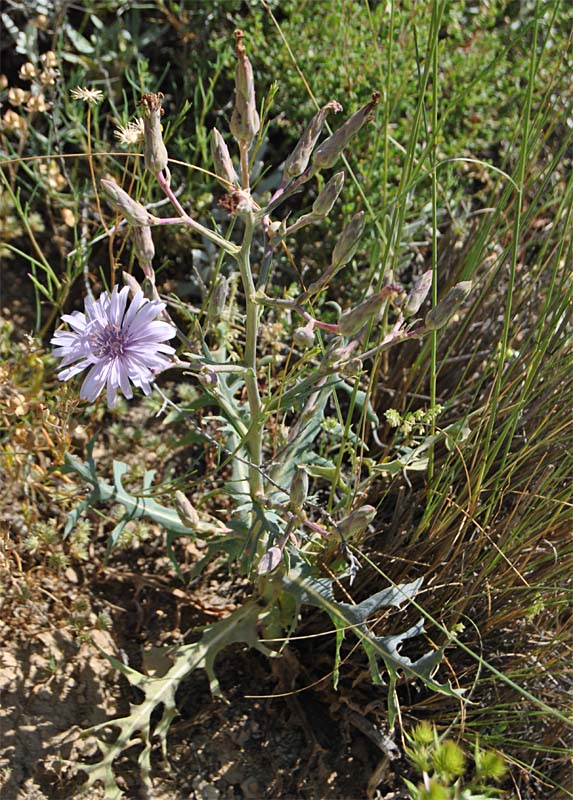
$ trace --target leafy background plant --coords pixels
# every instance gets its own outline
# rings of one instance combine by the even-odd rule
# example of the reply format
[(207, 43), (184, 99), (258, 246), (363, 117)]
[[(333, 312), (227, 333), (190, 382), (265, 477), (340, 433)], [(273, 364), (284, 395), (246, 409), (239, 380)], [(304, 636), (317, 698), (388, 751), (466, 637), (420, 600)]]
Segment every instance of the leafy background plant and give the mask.
[[(133, 177), (141, 201), (158, 201), (138, 161), (112, 137), (114, 128), (133, 119), (141, 92), (161, 90), (168, 96), (165, 135), (171, 158), (209, 169), (208, 132), (213, 123), (226, 128), (231, 109), (233, 59), (229, 41), (234, 27), (245, 28), (260, 98), (278, 81), (263, 152), (277, 166), (292, 148), (318, 101), (341, 99), (350, 113), (376, 88), (384, 93), (373, 126), (362, 131), (348, 161), (357, 181), (346, 181), (340, 213), (368, 210), (367, 234), (354, 265), (334, 289), (342, 307), (359, 301), (387, 268), (405, 285), (427, 268), (437, 269), (439, 293), (457, 280), (472, 278), (477, 286), (469, 308), (436, 341), (403, 346), (375, 363), (367, 393), (379, 422), (372, 437), (366, 414), (341, 408), (330, 439), (345, 454), (329, 482), (352, 479), (364, 498), (379, 508), (374, 526), (359, 545), (365, 567), (350, 593), (356, 602), (380, 590), (382, 580), (404, 585), (423, 575), (425, 588), (417, 601), (433, 646), (450, 643), (442, 676), (472, 690), (465, 707), (404, 683), (398, 685), (402, 732), (427, 718), (473, 751), (476, 742), (507, 754), (513, 784), (525, 797), (567, 792), (568, 727), (562, 711), (570, 678), (567, 626), (571, 559), (570, 425), (571, 185), (570, 11), (565, 4), (492, 3), (474, 8), (455, 4), (426, 6), (328, 2), (322, 17), (301, 2), (274, 4), (211, 3), (210, 11), (175, 3), (86, 5), (82, 11), (47, 4), (9, 8), (2, 66), (8, 80), (2, 91), (2, 224), (4, 229), (2, 368), (4, 551), (6, 637), (22, 608), (31, 610), (47, 590), (65, 599), (75, 572), (87, 576), (81, 590), (42, 626), (92, 630), (121, 623), (93, 591), (82, 538), (62, 541), (66, 513), (75, 508), (82, 485), (51, 471), (70, 450), (83, 460), (87, 443), (95, 435), (105, 464), (136, 450), (160, 477), (165, 503), (177, 486), (192, 487), (195, 503), (209, 511), (214, 484), (202, 476), (209, 449), (174, 415), (159, 427), (151, 398), (130, 409), (78, 408), (72, 392), (54, 382), (53, 359), (41, 347), (60, 310), (73, 308), (84, 293), (84, 277), (105, 286), (116, 258), (129, 269), (135, 266), (121, 227), (112, 241), (103, 237), (88, 153), (99, 175)], [(205, 304), (218, 261), (205, 243), (181, 232), (157, 239), (159, 283), (194, 308)], [(342, 221), (334, 215), (317, 241), (311, 228), (281, 257), (275, 273), (280, 288), (321, 273)], [(17, 72), (27, 60), (40, 68), (40, 54), (54, 50), (62, 77), (44, 93), (52, 114), (11, 105), (9, 88), (31, 89)], [(381, 709), (366, 710), (373, 694), (349, 635), (341, 644), (340, 697), (359, 704), (363, 718), (376, 726), (386, 721)], [(143, 527), (110, 561), (125, 569), (136, 552), (143, 572), (160, 568), (177, 580), (155, 530)], [(197, 219), (208, 220), (220, 191), (211, 177), (176, 165), (174, 175)], [(308, 684), (333, 668), (332, 636), (292, 646)], [(118, 518), (100, 507), (89, 515), (91, 557), (102, 558)], [(270, 376), (277, 379), (291, 322), (276, 318), (268, 333)], [(443, 412), (413, 432), (385, 421), (389, 408), (406, 417), (437, 403)], [(92, 107), (71, 101), (69, 89), (83, 84), (102, 89), (104, 102)], [(324, 632), (324, 621), (304, 615), (300, 634)], [(138, 461), (125, 483), (138, 493), (145, 470)], [(198, 396), (188, 388), (173, 388), (184, 402), (201, 413)], [(175, 540), (174, 553), (186, 577), (188, 552)], [(452, 423), (463, 426), (463, 441), (440, 433)], [(315, 475), (316, 485), (328, 505), (336, 494)], [(260, 191), (277, 179), (272, 173), (261, 176)], [(193, 647), (176, 633), (170, 643)], [(385, 634), (393, 618), (378, 623)]]

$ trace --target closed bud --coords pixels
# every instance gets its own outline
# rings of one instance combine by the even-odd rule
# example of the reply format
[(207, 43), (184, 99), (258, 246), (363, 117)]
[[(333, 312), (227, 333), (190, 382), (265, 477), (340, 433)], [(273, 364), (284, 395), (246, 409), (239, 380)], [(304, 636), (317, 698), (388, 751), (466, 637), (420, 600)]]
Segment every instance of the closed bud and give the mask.
[(132, 199), (129, 194), (114, 182), (113, 180), (101, 179), (100, 182), (106, 198), (111, 206), (126, 219), (129, 224), (136, 226), (146, 226), (150, 224), (151, 217), (148, 211), (138, 202)]
[(151, 230), (149, 226), (133, 226), (132, 231), (135, 253), (140, 265), (147, 276), (150, 267), (155, 254), (155, 249)]
[(179, 490), (175, 492), (175, 507), (181, 521), (185, 526), (192, 528), (196, 528), (201, 520), (195, 508), (187, 498), (184, 493)]
[(344, 172), (339, 172), (332, 177), (324, 187), (317, 197), (312, 207), (312, 213), (317, 216), (322, 217), (326, 217), (332, 209), (342, 189), (344, 182)]
[(221, 179), (221, 183), (226, 189), (230, 189), (234, 186), (239, 186), (240, 182), (236, 172), (227, 146), (222, 136), (215, 127), (211, 132), (210, 139), (211, 151), (216, 175)]
[(376, 508), (369, 505), (365, 505), (352, 512), (341, 521), (337, 526), (339, 533), (345, 538), (353, 538), (361, 535), (372, 521), (376, 514)]
[(337, 113), (342, 110), (342, 106), (336, 101), (330, 101), (317, 112), (308, 125), (294, 150), (285, 161), (284, 172), (284, 176), (290, 179), (295, 178), (302, 174), (308, 165), (312, 152), (323, 128), (327, 115), (331, 110)]
[(306, 326), (296, 328), (293, 334), (293, 339), (294, 343), (297, 347), (304, 348), (312, 347), (315, 343), (314, 324), (311, 320)]
[(417, 313), (427, 296), (431, 286), (433, 273), (432, 270), (428, 270), (418, 277), (406, 298), (403, 308), (403, 312), (405, 316), (412, 316)]
[(425, 326), (431, 330), (436, 330), (446, 325), (446, 324), (470, 293), (472, 286), (472, 281), (466, 281), (456, 284), (436, 306), (428, 312), (425, 318)]
[(345, 337), (350, 337), (359, 331), (369, 320), (374, 315), (380, 311), (383, 303), (388, 293), (384, 289), (372, 296), (355, 308), (344, 313), (340, 318), (338, 325), (340, 334)]
[(353, 340), (345, 345), (341, 337), (336, 337), (331, 343), (323, 358), (322, 365), (325, 370), (338, 369), (348, 362), (351, 358), (353, 353), (359, 345), (358, 340)]
[(235, 74), (235, 101), (230, 124), (230, 130), (236, 140), (249, 146), (260, 129), (260, 122), (256, 104), (253, 70), (243, 43), (244, 33), (238, 30), (235, 31), (236, 51), (238, 62)]
[(349, 118), (335, 133), (328, 138), (315, 150), (312, 161), (313, 164), (316, 169), (326, 169), (332, 167), (340, 156), (350, 140), (360, 129), (367, 120), (371, 119), (373, 110), (379, 102), (380, 96), (380, 92), (374, 92), (370, 101)]
[(140, 285), (138, 281), (131, 275), (123, 270), (122, 275), (123, 283), (128, 286), (130, 291), (130, 294), (133, 298), (137, 293), (137, 292), (142, 290)]
[(223, 275), (219, 275), (210, 296), (207, 312), (208, 319), (211, 324), (216, 323), (221, 319), (225, 306), (229, 288), (228, 281)]
[(354, 378), (362, 371), (363, 365), (362, 358), (356, 357), (342, 362), (338, 368), (338, 372), (341, 377), (348, 379)]
[(332, 257), (332, 267), (335, 271), (350, 261), (354, 255), (358, 247), (365, 225), (365, 216), (364, 212), (357, 212), (344, 228), (335, 246)]
[(297, 512), (301, 511), (308, 494), (309, 482), (309, 478), (305, 469), (301, 467), (297, 467), (292, 480), (290, 490), (290, 506), (293, 511)]
[(142, 98), (139, 104), (143, 111), (144, 139), (144, 162), (147, 169), (156, 174), (164, 170), (168, 164), (168, 155), (163, 139), (160, 120), (163, 113), (162, 105), (163, 94), (146, 93)]

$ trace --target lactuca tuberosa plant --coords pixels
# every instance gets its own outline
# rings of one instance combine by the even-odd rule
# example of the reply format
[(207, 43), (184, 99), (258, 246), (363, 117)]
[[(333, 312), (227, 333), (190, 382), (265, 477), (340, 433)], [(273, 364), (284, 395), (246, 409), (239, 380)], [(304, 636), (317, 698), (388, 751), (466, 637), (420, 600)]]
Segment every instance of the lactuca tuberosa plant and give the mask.
[[(253, 595), (228, 618), (206, 629), (199, 641), (170, 651), (172, 666), (161, 678), (148, 676), (113, 660), (130, 682), (142, 690), (145, 699), (126, 716), (109, 724), (120, 732), (112, 744), (105, 736), (106, 724), (90, 731), (96, 735), (103, 759), (86, 767), (90, 783), (103, 781), (108, 799), (122, 796), (113, 771), (113, 760), (138, 741), (144, 745), (138, 761), (148, 782), (153, 737), (165, 748), (168, 729), (175, 712), (175, 693), (182, 680), (199, 666), (207, 671), (213, 693), (219, 690), (213, 662), (228, 643), (242, 641), (274, 657), (258, 637), (273, 638), (295, 628), (302, 604), (325, 610), (337, 631), (334, 679), (337, 683), (341, 643), (347, 630), (357, 637), (368, 659), (373, 682), (388, 684), (389, 723), (393, 725), (397, 711), (397, 680), (415, 678), (434, 691), (456, 696), (450, 685), (436, 682), (432, 676), (442, 657), (441, 649), (429, 650), (414, 660), (399, 653), (402, 643), (424, 633), (423, 618), (400, 634), (382, 635), (373, 631), (368, 619), (381, 607), (401, 608), (414, 600), (423, 580), (383, 588), (356, 606), (335, 599), (334, 582), (346, 576), (351, 584), (360, 566), (357, 547), (374, 520), (377, 508), (365, 503), (366, 482), (337, 481), (328, 509), (316, 502), (313, 481), (337, 475), (336, 461), (320, 443), (341, 398), (349, 398), (373, 426), (378, 423), (366, 391), (368, 370), (378, 354), (444, 326), (468, 294), (469, 284), (458, 284), (421, 321), (415, 317), (430, 290), (431, 278), (426, 272), (408, 293), (389, 279), (353, 308), (344, 309), (337, 320), (319, 316), (320, 297), (357, 256), (367, 221), (363, 212), (356, 213), (342, 228), (325, 269), (295, 293), (269, 286), (276, 255), (299, 229), (322, 222), (335, 206), (344, 184), (344, 173), (324, 174), (336, 164), (360, 129), (371, 120), (379, 98), (378, 92), (332, 134), (319, 143), (328, 113), (343, 111), (333, 100), (318, 111), (285, 163), (273, 194), (257, 196), (252, 187), (251, 161), (261, 130), (252, 69), (240, 31), (236, 33), (236, 88), (230, 128), (237, 147), (237, 164), (220, 130), (211, 132), (211, 148), (215, 173), (226, 193), (221, 204), (235, 220), (236, 241), (195, 220), (182, 205), (173, 186), (160, 122), (162, 96), (146, 94), (141, 103), (145, 130), (144, 163), (174, 210), (172, 216), (154, 214), (111, 179), (101, 183), (110, 207), (125, 219), (143, 276), (142, 287), (134, 276), (125, 275), (126, 287), (86, 302), (86, 312), (63, 316), (72, 331), (57, 331), (53, 340), (64, 369), (59, 376), (66, 381), (84, 368), (90, 368), (80, 396), (93, 401), (105, 385), (110, 406), (120, 391), (130, 400), (133, 385), (148, 393), (162, 370), (174, 367), (201, 391), (224, 423), (214, 438), (189, 411), (176, 405), (159, 387), (165, 404), (187, 421), (232, 465), (232, 479), (222, 486), (235, 508), (225, 519), (203, 516), (180, 489), (174, 495), (171, 509), (151, 497), (152, 473), (145, 474), (141, 494), (133, 495), (121, 484), (127, 465), (115, 461), (112, 484), (100, 477), (90, 451), (85, 464), (69, 455), (65, 469), (78, 475), (92, 488), (90, 494), (69, 518), (68, 532), (91, 504), (113, 502), (124, 507), (125, 515), (111, 534), (110, 550), (127, 521), (145, 516), (167, 530), (167, 549), (177, 571), (172, 542), (179, 536), (198, 537), (206, 543), (206, 555), (192, 573), (197, 576), (212, 557), (224, 551), (252, 581)], [(154, 269), (154, 228), (183, 225), (221, 251), (221, 267), (203, 316), (197, 316), (193, 341), (179, 329), (180, 351), (165, 343), (174, 337), (176, 326), (159, 294)], [(268, 320), (280, 318), (293, 329), (291, 358), (299, 363), (275, 385), (268, 380), (261, 341)], [(293, 220), (280, 208), (299, 194), (303, 185), (320, 177), (321, 188), (310, 210), (304, 210)], [(230, 304), (240, 304), (241, 348), (218, 323), (229, 316)], [(283, 420), (279, 440), (271, 447), (278, 414)]]

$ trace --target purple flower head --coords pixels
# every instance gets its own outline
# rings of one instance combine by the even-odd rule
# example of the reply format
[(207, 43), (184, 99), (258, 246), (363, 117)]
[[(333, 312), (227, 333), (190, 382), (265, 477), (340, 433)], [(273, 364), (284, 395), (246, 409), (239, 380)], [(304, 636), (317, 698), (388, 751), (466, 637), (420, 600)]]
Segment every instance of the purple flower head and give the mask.
[(173, 326), (157, 319), (166, 306), (162, 302), (145, 300), (142, 291), (137, 291), (126, 311), (129, 289), (125, 286), (120, 292), (115, 286), (110, 296), (106, 291), (95, 301), (88, 297), (85, 301), (85, 313), (77, 311), (61, 316), (72, 330), (57, 330), (51, 340), (55, 356), (62, 359), (58, 380), (66, 381), (85, 369), (90, 368), (81, 387), (80, 398), (93, 403), (106, 385), (108, 407), (114, 407), (119, 389), (128, 400), (134, 396), (130, 383), (142, 389), (147, 396), (151, 391), (151, 385), (156, 374), (171, 365), (170, 357), (176, 350), (163, 342), (174, 337), (176, 332)]

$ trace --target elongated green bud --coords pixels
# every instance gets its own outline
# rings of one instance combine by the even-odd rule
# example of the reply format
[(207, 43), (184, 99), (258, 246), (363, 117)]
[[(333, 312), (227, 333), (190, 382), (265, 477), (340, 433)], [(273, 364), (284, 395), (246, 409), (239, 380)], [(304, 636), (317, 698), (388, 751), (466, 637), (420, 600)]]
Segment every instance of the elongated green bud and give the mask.
[(155, 255), (155, 249), (152, 234), (149, 226), (133, 226), (132, 231), (135, 252), (141, 267), (144, 269), (146, 265), (150, 265)]
[(344, 185), (344, 172), (338, 172), (331, 178), (318, 195), (312, 207), (312, 213), (319, 217), (326, 217), (332, 209)]
[(143, 112), (144, 138), (144, 162), (147, 169), (156, 174), (164, 170), (168, 164), (168, 154), (163, 139), (160, 120), (163, 113), (162, 105), (163, 93), (147, 93), (142, 98), (139, 104)]
[(238, 62), (235, 75), (235, 101), (230, 124), (230, 130), (236, 140), (249, 147), (261, 127), (256, 105), (255, 90), (252, 66), (249, 60), (243, 43), (244, 33), (239, 30), (235, 30), (236, 52)]
[(303, 173), (308, 165), (313, 150), (323, 128), (327, 116), (331, 109), (335, 113), (342, 111), (342, 106), (336, 101), (330, 101), (317, 112), (308, 125), (299, 141), (290, 156), (286, 159), (284, 169), (284, 176), (291, 179), (297, 177)]
[(352, 512), (341, 521), (337, 526), (339, 533), (345, 538), (353, 538), (358, 536), (363, 533), (374, 518), (376, 514), (376, 508), (369, 505), (365, 505)]
[(428, 270), (418, 277), (407, 297), (402, 310), (405, 316), (412, 316), (417, 313), (427, 296), (432, 283), (432, 270)]
[(315, 151), (312, 160), (313, 165), (317, 169), (326, 169), (332, 167), (340, 156), (350, 140), (361, 128), (367, 120), (372, 119), (372, 112), (378, 103), (380, 98), (380, 92), (374, 92), (370, 101), (355, 113), (332, 135), (319, 145)]
[(196, 528), (201, 520), (195, 508), (187, 498), (184, 493), (179, 490), (175, 492), (175, 504), (176, 510), (183, 524), (188, 527), (192, 528)]
[(220, 132), (215, 128), (213, 128), (210, 135), (211, 151), (216, 175), (221, 179), (222, 184), (228, 191), (234, 186), (240, 186), (240, 182), (236, 172), (227, 146)]
[(290, 506), (293, 511), (300, 512), (302, 509), (308, 494), (309, 482), (309, 478), (305, 469), (301, 467), (297, 467), (292, 480), (290, 490)]
[(465, 281), (456, 284), (436, 306), (428, 312), (425, 318), (425, 326), (431, 330), (436, 330), (446, 325), (449, 320), (467, 297), (471, 291), (472, 285), (472, 281)]
[(351, 219), (344, 228), (336, 244), (333, 252), (331, 265), (334, 270), (337, 270), (351, 260), (357, 250), (365, 225), (365, 216), (364, 212), (357, 212)]
[(216, 323), (221, 319), (227, 298), (229, 285), (228, 281), (225, 276), (219, 275), (212, 291), (208, 306), (207, 313), (208, 320), (211, 324)]
[(101, 179), (100, 184), (107, 199), (111, 207), (123, 216), (130, 225), (139, 226), (148, 226), (151, 220), (151, 216), (144, 206), (131, 198), (129, 194), (118, 185), (115, 181), (106, 179)]
[(367, 299), (358, 306), (344, 313), (340, 318), (338, 325), (340, 334), (345, 337), (350, 337), (359, 331), (369, 320), (372, 317), (380, 311), (384, 301), (388, 295), (388, 291), (382, 290)]

